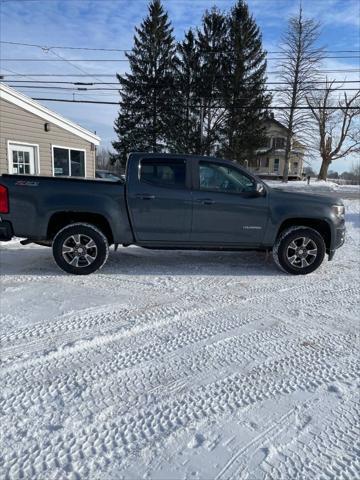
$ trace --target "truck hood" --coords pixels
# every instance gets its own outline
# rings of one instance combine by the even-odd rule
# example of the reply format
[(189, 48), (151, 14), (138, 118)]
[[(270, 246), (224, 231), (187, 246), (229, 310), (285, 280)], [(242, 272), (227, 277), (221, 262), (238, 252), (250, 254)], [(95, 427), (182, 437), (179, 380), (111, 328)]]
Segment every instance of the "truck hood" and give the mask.
[(285, 202), (302, 202), (308, 204), (336, 205), (343, 205), (341, 198), (336, 195), (322, 194), (318, 194), (303, 192), (294, 192), (293, 190), (281, 188), (268, 187), (269, 195), (274, 199)]

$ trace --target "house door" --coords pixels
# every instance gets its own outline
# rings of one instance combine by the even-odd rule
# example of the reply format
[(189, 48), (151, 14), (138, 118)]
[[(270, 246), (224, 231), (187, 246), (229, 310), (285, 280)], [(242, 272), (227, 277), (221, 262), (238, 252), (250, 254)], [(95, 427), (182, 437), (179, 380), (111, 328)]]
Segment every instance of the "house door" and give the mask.
[(36, 146), (9, 143), (9, 174), (25, 174), (34, 175), (37, 173), (36, 168)]

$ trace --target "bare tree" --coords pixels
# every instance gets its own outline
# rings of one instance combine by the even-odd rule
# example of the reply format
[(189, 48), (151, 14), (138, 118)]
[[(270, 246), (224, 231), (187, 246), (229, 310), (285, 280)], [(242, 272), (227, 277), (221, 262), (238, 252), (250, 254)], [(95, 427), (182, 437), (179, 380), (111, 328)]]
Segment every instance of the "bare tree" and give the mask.
[(358, 163), (353, 163), (352, 167), (350, 171), (346, 171), (342, 173), (341, 172), (340, 178), (354, 185), (360, 185), (360, 161), (356, 162)]
[(96, 150), (96, 168), (101, 169), (106, 169), (109, 167), (110, 163), (110, 153), (108, 149), (103, 147), (101, 147)]
[(359, 183), (360, 185), (360, 161), (356, 161), (358, 162), (352, 165), (351, 173), (353, 174), (353, 175), (358, 185)]
[(306, 106), (305, 96), (311, 91), (314, 82), (318, 76), (318, 68), (321, 62), (323, 55), (323, 50), (315, 46), (319, 36), (319, 23), (312, 19), (307, 19), (303, 18), (302, 7), (300, 6), (298, 15), (291, 17), (288, 24), (288, 28), (282, 39), (280, 49), (283, 60), (279, 66), (281, 80), (286, 84), (280, 94), (279, 101), (284, 108), (281, 114), (281, 120), (287, 128), (287, 135), (285, 149), (285, 163), (283, 175), (283, 181), (288, 182), (289, 166), (292, 141), (294, 135), (299, 136), (300, 131), (303, 138), (309, 126), (309, 113), (306, 109), (300, 108)]
[(360, 90), (350, 97), (346, 92), (341, 96), (338, 95), (338, 87), (334, 87), (334, 81), (326, 84), (325, 90), (319, 96), (313, 93), (308, 95), (306, 98), (312, 116), (317, 126), (318, 132), (318, 150), (322, 159), (322, 163), (318, 177), (320, 180), (326, 180), (330, 164), (335, 160), (360, 152), (360, 128), (358, 120), (360, 119)]

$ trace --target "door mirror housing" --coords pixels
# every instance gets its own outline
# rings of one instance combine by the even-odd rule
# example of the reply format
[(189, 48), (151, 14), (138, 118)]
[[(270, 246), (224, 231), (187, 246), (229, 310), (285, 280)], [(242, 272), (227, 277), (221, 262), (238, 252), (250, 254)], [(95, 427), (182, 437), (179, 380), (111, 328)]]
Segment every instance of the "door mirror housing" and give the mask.
[(258, 196), (262, 196), (265, 195), (266, 191), (264, 186), (262, 182), (256, 182), (256, 184), (255, 189)]

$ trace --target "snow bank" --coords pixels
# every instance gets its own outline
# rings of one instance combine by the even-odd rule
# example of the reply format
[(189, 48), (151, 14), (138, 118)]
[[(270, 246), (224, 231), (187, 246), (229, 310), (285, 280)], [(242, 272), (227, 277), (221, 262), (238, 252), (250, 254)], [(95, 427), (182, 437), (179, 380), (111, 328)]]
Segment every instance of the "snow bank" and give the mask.
[(360, 185), (339, 185), (334, 182), (329, 181), (317, 180), (312, 180), (309, 185), (306, 181), (290, 181), (286, 183), (279, 181), (272, 181), (264, 180), (268, 185), (274, 188), (293, 189), (299, 189), (303, 190), (323, 192), (332, 191), (341, 193), (344, 192), (358, 192), (360, 195)]

